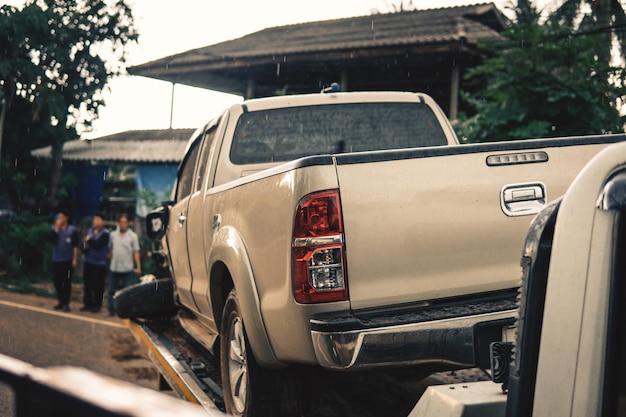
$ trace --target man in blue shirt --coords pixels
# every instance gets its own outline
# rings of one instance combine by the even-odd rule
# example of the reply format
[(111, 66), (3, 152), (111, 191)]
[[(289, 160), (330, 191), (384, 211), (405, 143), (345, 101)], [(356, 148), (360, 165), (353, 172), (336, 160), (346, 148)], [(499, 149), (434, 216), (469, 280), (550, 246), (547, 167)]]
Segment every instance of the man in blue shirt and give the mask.
[(52, 260), (52, 268), (53, 280), (57, 295), (58, 300), (58, 304), (53, 307), (58, 310), (70, 311), (69, 302), (70, 304), (72, 273), (77, 264), (78, 252), (78, 231), (74, 226), (69, 224), (69, 211), (61, 208), (56, 217), (55, 222), (51, 229), (51, 239), (54, 244)]
[(80, 311), (88, 311), (96, 313), (100, 311), (102, 307), (105, 281), (107, 271), (109, 232), (104, 226), (104, 214), (97, 213), (93, 215), (92, 226), (88, 231), (84, 241), (84, 267), (83, 271), (84, 289), (84, 295), (83, 299), (84, 305)]
[(140, 256), (138, 238), (135, 232), (129, 228), (129, 220), (127, 214), (123, 214), (119, 216), (118, 224), (118, 228), (110, 234), (109, 248), (109, 252), (111, 260), (110, 267), (111, 272), (108, 289), (108, 309), (111, 316), (115, 315), (115, 310), (113, 298), (116, 291), (137, 282), (137, 277), (141, 275), (141, 271)]

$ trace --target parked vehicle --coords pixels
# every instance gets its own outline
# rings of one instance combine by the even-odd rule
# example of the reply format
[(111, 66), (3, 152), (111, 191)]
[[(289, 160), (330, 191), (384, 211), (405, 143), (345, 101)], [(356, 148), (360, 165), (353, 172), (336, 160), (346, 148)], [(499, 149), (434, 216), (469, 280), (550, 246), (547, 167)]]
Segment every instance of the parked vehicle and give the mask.
[(624, 140), (625, 136), (613, 135), (461, 145), (440, 108), (425, 94), (392, 92), (330, 93), (249, 100), (233, 106), (193, 134), (179, 172), (171, 202), (148, 216), (148, 231), (153, 238), (164, 240), (178, 303), (185, 308), (179, 320), (188, 333), (220, 359), (226, 409), (230, 414), (241, 415), (290, 413), (304, 401), (296, 400), (309, 391), (307, 368), (314, 367), (345, 371), (414, 366), (446, 368), (488, 366), (488, 344), (511, 336), (519, 279), (518, 250), (531, 218), (554, 196), (562, 195), (580, 169), (608, 143)]
[[(582, 170), (563, 198), (552, 203), (537, 216), (529, 228), (522, 256), (523, 275), (520, 296), (519, 324), (509, 376), (501, 375), (509, 394), (490, 382), (429, 387), (409, 417), (433, 417), (483, 415), (494, 416), (623, 416), (626, 411), (626, 339), (624, 328), (626, 315), (626, 143), (621, 143), (605, 149)], [(500, 371), (508, 367), (509, 361), (503, 361)]]

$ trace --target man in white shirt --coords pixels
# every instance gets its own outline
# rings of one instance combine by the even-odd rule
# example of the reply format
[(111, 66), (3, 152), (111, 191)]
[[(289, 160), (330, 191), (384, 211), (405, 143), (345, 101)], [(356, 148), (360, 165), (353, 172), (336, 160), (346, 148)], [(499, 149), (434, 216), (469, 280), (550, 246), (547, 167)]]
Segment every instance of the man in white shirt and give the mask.
[(137, 277), (141, 275), (140, 250), (137, 234), (129, 228), (129, 220), (127, 214), (120, 214), (118, 221), (118, 228), (110, 234), (109, 244), (110, 266), (110, 277), (108, 289), (108, 309), (111, 316), (115, 315), (115, 309), (113, 299), (115, 292), (125, 287), (133, 284), (137, 282)]

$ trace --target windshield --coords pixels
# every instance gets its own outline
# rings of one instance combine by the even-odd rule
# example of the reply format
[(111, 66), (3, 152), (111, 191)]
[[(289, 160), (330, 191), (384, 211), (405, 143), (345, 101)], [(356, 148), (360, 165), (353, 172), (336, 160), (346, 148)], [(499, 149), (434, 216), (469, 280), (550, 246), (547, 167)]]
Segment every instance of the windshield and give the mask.
[(231, 161), (236, 164), (245, 164), (287, 161), (313, 155), (410, 148), (447, 145), (446, 137), (431, 109), (423, 103), (387, 102), (376, 102), (310, 106), (274, 109), (244, 113), (238, 121), (230, 154)]

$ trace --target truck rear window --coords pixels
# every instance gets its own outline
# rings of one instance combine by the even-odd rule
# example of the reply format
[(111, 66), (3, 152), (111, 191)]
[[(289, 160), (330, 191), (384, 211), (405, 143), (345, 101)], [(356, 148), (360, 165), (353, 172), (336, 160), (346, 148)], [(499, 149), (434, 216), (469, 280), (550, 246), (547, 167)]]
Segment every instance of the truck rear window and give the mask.
[(383, 102), (379, 103), (358, 103), (293, 107), (250, 112), (243, 114), (238, 121), (230, 152), (231, 161), (235, 164), (245, 164), (290, 161), (301, 157), (314, 155), (438, 146), (447, 145), (447, 139), (430, 107), (422, 103)]

